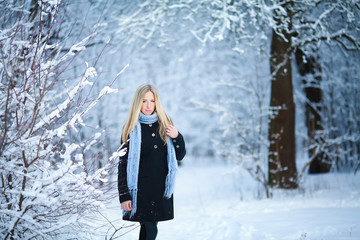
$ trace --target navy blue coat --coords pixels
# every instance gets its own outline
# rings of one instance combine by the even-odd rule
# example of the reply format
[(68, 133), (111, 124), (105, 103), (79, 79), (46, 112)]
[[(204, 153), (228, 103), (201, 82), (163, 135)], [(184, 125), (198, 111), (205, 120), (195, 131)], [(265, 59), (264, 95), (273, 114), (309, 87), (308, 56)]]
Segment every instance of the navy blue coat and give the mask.
[[(153, 124), (141, 124), (141, 149), (138, 181), (137, 210), (133, 217), (129, 219), (129, 215), (124, 215), (123, 218), (125, 220), (141, 222), (154, 221), (166, 221), (174, 218), (173, 196), (168, 199), (164, 198), (165, 184), (165, 180), (168, 173), (167, 158), (167, 148), (159, 134), (159, 124), (157, 122)], [(131, 200), (131, 198), (127, 184), (127, 165), (128, 153), (120, 158), (118, 170), (118, 186), (120, 202)], [(186, 153), (185, 144), (183, 136), (179, 133), (178, 138), (172, 139), (175, 149), (177, 160), (182, 160)]]

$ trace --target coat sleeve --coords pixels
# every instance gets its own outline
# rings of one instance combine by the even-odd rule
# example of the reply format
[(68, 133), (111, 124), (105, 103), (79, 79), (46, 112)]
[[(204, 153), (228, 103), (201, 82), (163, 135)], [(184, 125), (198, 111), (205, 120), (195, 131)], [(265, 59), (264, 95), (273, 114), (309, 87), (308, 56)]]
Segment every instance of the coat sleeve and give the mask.
[(175, 149), (176, 155), (176, 159), (179, 161), (183, 159), (186, 154), (185, 142), (183, 137), (180, 131), (177, 137), (172, 139)]
[[(127, 166), (128, 154), (128, 150), (125, 155), (119, 158), (118, 171), (118, 185), (119, 197), (120, 203), (130, 200), (132, 200), (131, 195), (130, 195), (127, 183)], [(128, 142), (122, 146), (122, 149), (127, 148), (127, 150), (129, 146), (129, 142)]]

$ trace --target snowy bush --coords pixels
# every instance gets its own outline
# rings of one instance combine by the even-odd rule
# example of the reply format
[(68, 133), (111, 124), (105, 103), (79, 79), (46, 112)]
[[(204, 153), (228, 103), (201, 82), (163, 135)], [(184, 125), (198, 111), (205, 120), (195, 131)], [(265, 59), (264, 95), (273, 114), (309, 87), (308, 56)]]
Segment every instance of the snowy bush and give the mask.
[(85, 232), (89, 223), (86, 219), (87, 214), (96, 212), (101, 206), (102, 191), (96, 189), (94, 184), (101, 181), (110, 165), (90, 174), (84, 166), (84, 153), (101, 135), (96, 133), (89, 145), (87, 141), (80, 142), (68, 133), (71, 128), (76, 134), (78, 125), (84, 125), (83, 118), (102, 96), (117, 91), (106, 86), (93, 100), (82, 96), (92, 88), (90, 79), (97, 76), (96, 69), (84, 64), (85, 73), (78, 79), (65, 80), (66, 73), (77, 54), (85, 49), (93, 35), (68, 46), (64, 43), (68, 35), (62, 32), (61, 24), (67, 4), (60, 1), (25, 1), (21, 4), (16, 1), (8, 1), (0, 7), (1, 18), (0, 45), (1, 60), (0, 65), (0, 103), (1, 107), (0, 118), (1, 125), (0, 144), (0, 239), (46, 239), (80, 231)]

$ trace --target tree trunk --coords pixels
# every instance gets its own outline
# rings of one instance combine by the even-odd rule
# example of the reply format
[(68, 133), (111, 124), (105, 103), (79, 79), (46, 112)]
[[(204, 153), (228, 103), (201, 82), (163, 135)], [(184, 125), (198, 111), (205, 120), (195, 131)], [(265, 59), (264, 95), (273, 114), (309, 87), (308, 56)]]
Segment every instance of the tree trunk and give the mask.
[(295, 105), (293, 99), (292, 72), (291, 63), (291, 56), (292, 52), (291, 47), (291, 38), (290, 34), (284, 31), (282, 33), (285, 39), (274, 31), (273, 32), (271, 47), (271, 54), (270, 65), (272, 77), (271, 86), (271, 96), (270, 105), (272, 109), (275, 109), (275, 114), (271, 117), (269, 125), (269, 140), (270, 144), (269, 149), (269, 158), (268, 162), (269, 170), (269, 185), (288, 189), (297, 188), (297, 173), (295, 159)]
[[(321, 77), (321, 68), (314, 57), (310, 56), (306, 56), (304, 52), (300, 49), (297, 49), (295, 53), (297, 66), (300, 74), (303, 78), (302, 83), (304, 86), (304, 90), (307, 100), (305, 107), (305, 111), (307, 131), (309, 140), (309, 144), (313, 147), (310, 147), (308, 153), (311, 160), (309, 169), (309, 173), (325, 173), (329, 172), (331, 165), (328, 161), (329, 161), (328, 157), (324, 151), (316, 152), (316, 145), (321, 144), (321, 140), (316, 138), (316, 132), (323, 129), (322, 125), (321, 112), (322, 91), (320, 87)], [(312, 78), (305, 77), (310, 75)]]

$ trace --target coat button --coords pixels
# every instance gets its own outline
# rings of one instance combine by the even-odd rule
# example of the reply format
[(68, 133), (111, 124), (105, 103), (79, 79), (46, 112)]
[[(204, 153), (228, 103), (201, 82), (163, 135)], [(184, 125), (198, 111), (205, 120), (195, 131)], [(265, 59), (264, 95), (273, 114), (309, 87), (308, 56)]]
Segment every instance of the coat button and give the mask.
[(176, 142), (176, 139), (173, 139), (173, 142)]
[(156, 145), (154, 145), (154, 147), (156, 150), (158, 146)]
[(152, 133), (152, 137), (155, 137), (155, 133)]
[(149, 127), (152, 127), (152, 124), (149, 124)]
[(177, 145), (176, 144), (176, 148), (179, 148), (181, 146)]

